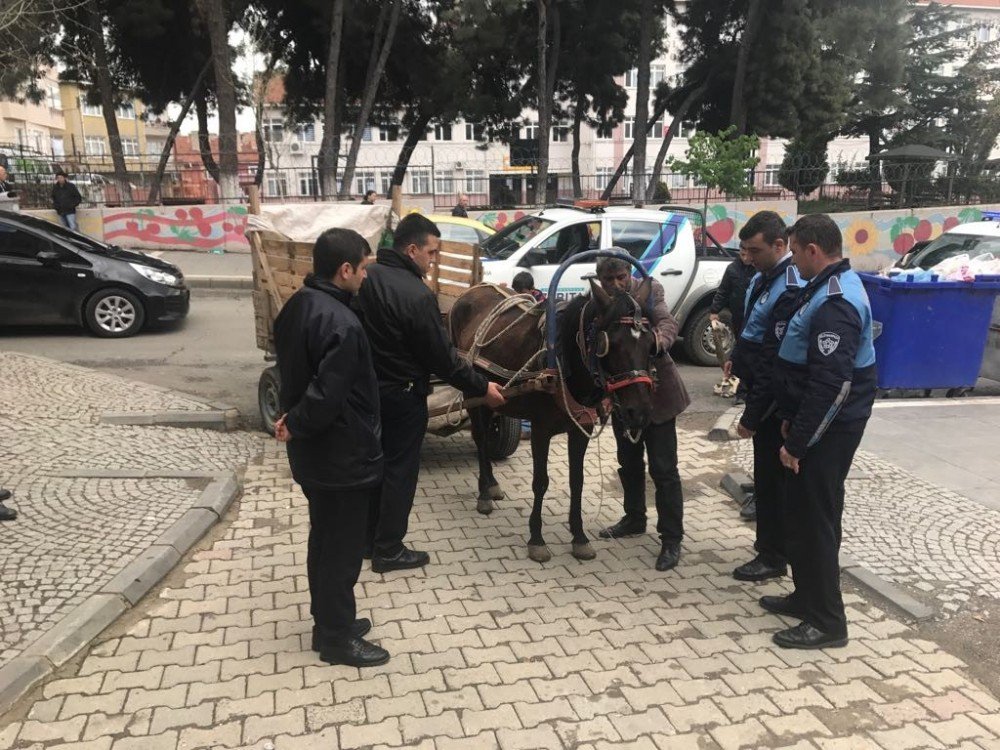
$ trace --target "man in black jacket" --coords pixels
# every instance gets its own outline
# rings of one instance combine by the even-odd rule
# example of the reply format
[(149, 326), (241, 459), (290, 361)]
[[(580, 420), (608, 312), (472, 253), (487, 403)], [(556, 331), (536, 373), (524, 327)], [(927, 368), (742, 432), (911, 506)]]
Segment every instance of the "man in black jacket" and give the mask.
[(440, 247), (440, 232), (434, 223), (420, 214), (410, 214), (401, 220), (394, 234), (394, 247), (378, 250), (378, 263), (371, 267), (369, 277), (358, 296), (358, 307), (372, 347), (381, 403), (383, 452), (385, 456), (385, 476), (380, 497), (372, 505), (367, 539), (372, 553), (372, 570), (380, 573), (423, 566), (429, 562), (428, 553), (409, 549), (403, 544), (417, 484), (421, 446), (428, 422), (427, 400), (432, 372), (468, 396), (486, 396), (487, 404), (494, 409), (505, 402), (499, 388), (460, 357), (443, 326), (435, 296), (423, 281)]
[(73, 231), (78, 231), (78, 226), (76, 214), (76, 209), (83, 199), (76, 186), (69, 182), (67, 173), (60, 169), (56, 175), (56, 182), (53, 186), (52, 193), (53, 208), (58, 215), (64, 226)]
[(719, 313), (725, 310), (729, 310), (731, 318), (731, 328), (735, 337), (739, 336), (743, 327), (746, 292), (751, 280), (756, 272), (748, 254), (741, 244), (739, 258), (731, 263), (727, 267), (719, 286), (715, 293), (710, 308), (710, 320), (715, 321), (720, 320)]
[(348, 305), (364, 280), (370, 249), (363, 237), (350, 229), (330, 229), (317, 238), (313, 253), (313, 273), (283, 307), (274, 324), (275, 349), (281, 378), (280, 403), (284, 413), (276, 425), (275, 436), (286, 444), (292, 474), (308, 500), (310, 519), (307, 565), (313, 619), (313, 648), (324, 662), (370, 667), (388, 661), (389, 653), (362, 638), (371, 627), (370, 619), (356, 619), (354, 588), (361, 569), (368, 507), (378, 495), (383, 473), (377, 380), (373, 369), (370, 346), (359, 321)]

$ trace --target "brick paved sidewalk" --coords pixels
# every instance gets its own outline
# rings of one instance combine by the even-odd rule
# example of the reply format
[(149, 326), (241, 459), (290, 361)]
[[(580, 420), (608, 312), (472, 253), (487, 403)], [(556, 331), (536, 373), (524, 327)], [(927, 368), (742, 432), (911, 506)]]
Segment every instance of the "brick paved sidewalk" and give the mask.
[[(410, 747), (429, 748), (726, 748), (749, 747), (842, 748), (1000, 748), (1000, 703), (969, 679), (964, 664), (856, 594), (848, 594), (852, 640), (849, 647), (827, 653), (779, 651), (769, 640), (782, 621), (759, 610), (755, 598), (783, 588), (782, 584), (740, 585), (728, 575), (752, 544), (751, 529), (739, 521), (731, 502), (703, 481), (722, 469), (729, 452), (682, 430), (680, 436), (687, 500), (685, 553), (679, 569), (662, 575), (651, 568), (658, 545), (652, 535), (618, 542), (595, 541), (597, 560), (579, 563), (569, 555), (564, 439), (553, 453), (554, 479), (545, 519), (553, 560), (542, 567), (525, 559), (531, 462), (524, 448), (498, 468), (510, 496), (490, 518), (475, 514), (473, 454), (467, 436), (428, 441), (410, 540), (432, 554), (427, 569), (379, 576), (363, 571), (361, 609), (376, 622), (372, 635), (394, 654), (388, 665), (367, 671), (324, 665), (308, 649), (308, 596), (305, 575), (306, 505), (291, 481), (279, 446), (271, 444), (261, 466), (250, 470), (237, 516), (220, 539), (189, 556), (161, 590), (140, 604), (130, 622), (109, 630), (79, 662), (39, 690), (0, 725), (0, 748), (73, 750)], [(609, 430), (588, 455), (585, 521), (590, 532), (617, 517), (613, 439)]]

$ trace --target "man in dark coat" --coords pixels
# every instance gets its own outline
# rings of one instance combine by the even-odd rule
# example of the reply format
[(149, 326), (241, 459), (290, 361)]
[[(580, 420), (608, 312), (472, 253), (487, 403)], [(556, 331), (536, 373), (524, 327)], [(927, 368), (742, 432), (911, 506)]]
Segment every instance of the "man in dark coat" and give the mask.
[[(658, 531), (661, 541), (661, 551), (655, 563), (656, 571), (667, 571), (678, 564), (683, 533), (683, 492), (678, 467), (676, 417), (688, 407), (691, 400), (668, 352), (678, 336), (679, 326), (667, 307), (662, 285), (653, 279), (650, 322), (657, 339), (657, 355), (654, 360), (656, 382), (653, 393), (651, 419), (637, 444), (629, 440), (617, 413), (611, 418), (617, 445), (620, 478), (623, 486), (624, 516), (615, 524), (599, 532), (601, 538), (617, 538), (641, 534), (646, 532), (646, 488), (644, 455), (648, 457), (650, 475), (654, 481)], [(602, 287), (609, 293), (627, 289), (636, 294), (641, 282), (631, 277), (631, 265), (617, 258), (602, 258), (597, 265), (597, 275)]]
[(728, 265), (710, 306), (710, 320), (715, 321), (720, 319), (719, 313), (727, 309), (730, 313), (731, 326), (734, 336), (738, 337), (742, 331), (744, 319), (744, 309), (747, 288), (756, 271), (746, 251), (741, 247), (738, 258)]
[(468, 209), (469, 200), (468, 196), (464, 194), (460, 194), (456, 205), (452, 210), (451, 215), (455, 217), (468, 218), (467, 207)]
[(358, 308), (372, 347), (380, 397), (382, 421), (382, 445), (385, 457), (385, 477), (380, 497), (373, 499), (369, 521), (368, 543), (372, 554), (372, 571), (380, 573), (423, 566), (429, 562), (428, 553), (407, 548), (403, 543), (416, 490), (419, 471), (420, 450), (428, 421), (427, 399), (432, 372), (468, 396), (486, 396), (486, 404), (495, 409), (505, 402), (499, 388), (460, 357), (444, 328), (436, 298), (423, 280), (440, 248), (440, 232), (435, 224), (423, 215), (414, 213), (402, 218), (395, 232), (393, 247), (378, 250), (378, 262), (371, 267), (369, 277), (358, 296)]
[(56, 182), (53, 186), (52, 193), (52, 200), (53, 208), (58, 215), (64, 226), (73, 231), (79, 231), (75, 208), (83, 201), (81, 195), (76, 186), (69, 182), (67, 173), (60, 169), (56, 175)]
[(291, 473), (308, 500), (310, 519), (307, 565), (313, 619), (313, 648), (324, 662), (362, 667), (382, 664), (389, 660), (389, 653), (362, 638), (371, 628), (370, 619), (356, 619), (354, 588), (361, 570), (368, 507), (378, 495), (383, 475), (378, 389), (368, 341), (360, 322), (348, 305), (365, 278), (370, 247), (355, 231), (337, 228), (325, 231), (316, 241), (313, 253), (313, 273), (283, 307), (274, 324), (275, 349), (281, 378), (280, 403), (284, 413), (276, 425), (275, 437), (286, 443)]

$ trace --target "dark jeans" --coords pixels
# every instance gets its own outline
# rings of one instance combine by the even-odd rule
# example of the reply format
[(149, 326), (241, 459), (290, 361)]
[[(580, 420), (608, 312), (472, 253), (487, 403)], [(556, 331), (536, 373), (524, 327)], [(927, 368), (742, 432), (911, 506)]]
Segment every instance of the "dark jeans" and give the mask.
[(783, 504), (785, 477), (779, 454), (783, 441), (780, 430), (782, 421), (774, 415), (762, 421), (753, 438), (754, 458), (754, 488), (757, 514), (756, 543), (755, 547), (764, 561), (773, 566), (786, 565), (785, 537), (783, 517)]
[(824, 632), (835, 634), (846, 634), (847, 626), (840, 586), (839, 552), (842, 536), (842, 518), (845, 492), (844, 484), (857, 448), (862, 438), (862, 432), (828, 433), (812, 446), (800, 461), (798, 475), (785, 469), (786, 497), (784, 518), (787, 531), (787, 551), (795, 587), (793, 596), (803, 612), (805, 621)]
[(649, 424), (643, 431), (639, 443), (633, 444), (626, 436), (621, 422), (616, 413), (611, 420), (617, 444), (617, 454), (624, 495), (624, 510), (626, 517), (644, 522), (646, 518), (645, 471), (645, 458), (648, 454), (649, 472), (655, 487), (655, 501), (658, 519), (657, 530), (662, 542), (679, 543), (683, 536), (683, 491), (678, 469), (676, 423), (674, 419), (658, 424)]
[(327, 630), (341, 632), (351, 625), (356, 617), (356, 607), (354, 591), (362, 565), (366, 519), (371, 498), (378, 496), (378, 488), (339, 491), (303, 486), (303, 491), (308, 500), (310, 516), (310, 530), (308, 543), (307, 566), (311, 603), (311, 613), (316, 624)]
[(417, 485), (420, 462), (420, 452), (427, 426), (428, 414), (426, 396), (396, 388), (382, 390), (380, 394), (383, 451), (385, 464), (381, 494), (373, 496), (368, 519), (368, 541), (376, 557), (392, 557), (402, 551)]

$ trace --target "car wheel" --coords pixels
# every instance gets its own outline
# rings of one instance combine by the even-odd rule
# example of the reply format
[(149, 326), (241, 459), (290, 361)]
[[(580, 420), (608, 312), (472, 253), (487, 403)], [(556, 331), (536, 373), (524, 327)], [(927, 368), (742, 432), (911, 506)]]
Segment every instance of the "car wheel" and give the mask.
[(280, 386), (280, 375), (277, 367), (272, 366), (262, 372), (258, 386), (258, 405), (264, 430), (274, 436), (276, 422), (280, 414), (280, 404), (279, 400)]
[(140, 331), (145, 321), (145, 309), (139, 298), (134, 294), (123, 289), (113, 288), (100, 290), (88, 300), (85, 309), (85, 321), (88, 328), (97, 336), (107, 338), (122, 338), (134, 335)]
[[(716, 346), (712, 331), (709, 308), (705, 308), (700, 311), (696, 312), (686, 328), (683, 343), (684, 351), (693, 363), (705, 367), (719, 367), (719, 362), (716, 352)], [(730, 328), (727, 325), (723, 337), (724, 352), (727, 358), (731, 352), (735, 342)]]
[(506, 459), (515, 452), (521, 438), (521, 420), (516, 418), (494, 415), (491, 420), (487, 443), (487, 452), (490, 459), (495, 460)]

